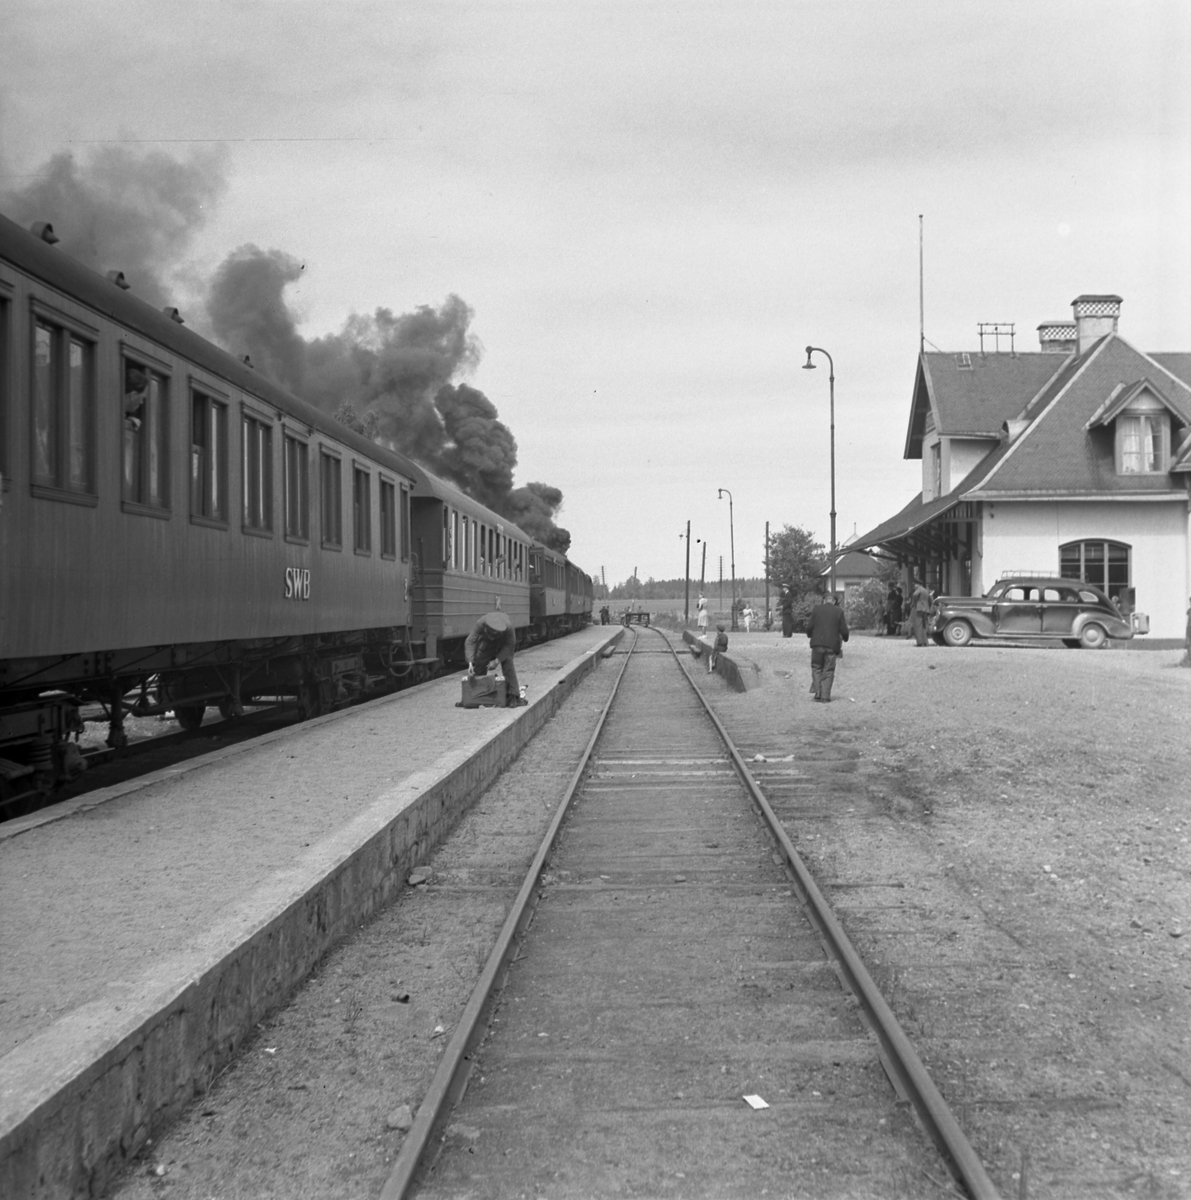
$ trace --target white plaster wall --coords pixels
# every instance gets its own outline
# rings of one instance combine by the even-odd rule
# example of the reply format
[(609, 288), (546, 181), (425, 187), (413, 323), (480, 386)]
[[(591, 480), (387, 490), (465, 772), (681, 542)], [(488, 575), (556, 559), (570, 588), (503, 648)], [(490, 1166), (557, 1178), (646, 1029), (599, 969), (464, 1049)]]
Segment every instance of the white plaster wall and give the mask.
[(934, 475), (934, 455), (933, 448), (940, 440), (928, 421), (928, 427), (922, 442), (922, 500), (927, 502), (935, 498)]
[(1071, 541), (1102, 537), (1132, 546), (1132, 583), (1136, 590), (1136, 609), (1149, 615), (1153, 638), (1183, 638), (1191, 583), (1188, 559), (1189, 524), (1186, 501), (1169, 502), (986, 502), (981, 541), (983, 590), (987, 590), (1005, 571), (1033, 571), (1055, 575), (1059, 574), (1059, 545)]
[(943, 466), (944, 472), (944, 490), (949, 491), (960, 483), (964, 478), (994, 447), (997, 443), (987, 440), (948, 438), (945, 445)]

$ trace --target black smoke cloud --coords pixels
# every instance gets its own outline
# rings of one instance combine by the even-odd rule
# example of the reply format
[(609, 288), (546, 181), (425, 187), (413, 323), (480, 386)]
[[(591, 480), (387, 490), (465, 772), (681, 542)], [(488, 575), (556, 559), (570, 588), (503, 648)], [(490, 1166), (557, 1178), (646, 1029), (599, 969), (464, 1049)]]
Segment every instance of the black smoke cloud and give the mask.
[[(304, 339), (284, 298), (285, 288), (302, 276), (303, 263), (284, 251), (245, 245), (228, 255), (202, 289), (213, 338), (236, 356), (249, 355), (260, 372), (329, 413), (352, 411), (385, 442), (449, 480), (547, 545), (566, 552), (571, 536), (553, 521), (563, 503), (560, 489), (539, 483), (513, 488), (517, 443), (490, 400), (479, 390), (458, 380), (475, 370), (483, 351), (470, 329), (473, 312), (459, 296), (400, 315), (382, 307), (369, 314), (352, 314), (338, 333)], [(100, 147), (81, 163), (68, 153), (54, 154), (28, 187), (0, 195), (4, 213), (21, 224), (50, 220), (60, 240), (59, 249), (98, 271), (123, 270), (137, 296), (158, 307), (177, 302), (171, 295), (185, 282), (184, 263), (194, 239), (226, 189), (226, 156), (222, 150), (202, 151), (181, 162), (164, 153), (116, 145)]]
[(258, 369), (331, 415), (348, 405), (361, 423), (374, 420), (381, 439), (511, 520), (540, 541), (565, 553), (571, 536), (553, 521), (562, 504), (561, 490), (542, 483), (513, 488), (517, 443), (493, 404), (480, 390), (455, 380), (475, 369), (483, 351), (470, 329), (472, 309), (454, 294), (439, 307), (423, 306), (400, 316), (380, 307), (371, 314), (352, 314), (340, 332), (308, 340), (298, 333), (294, 316), (284, 300), (284, 288), (302, 275), (302, 262), (283, 252), (245, 244), (227, 257), (215, 274), (208, 299), (208, 315), (218, 340), (236, 355), (248, 354)]
[(160, 151), (139, 152), (119, 144), (99, 147), (80, 164), (70, 152), (53, 155), (28, 186), (0, 194), (0, 202), (7, 217), (27, 227), (36, 221), (49, 221), (60, 240), (59, 249), (97, 271), (122, 270), (138, 296), (159, 308), (171, 302), (171, 278), (226, 188), (226, 156), (222, 150), (201, 150), (182, 162)]

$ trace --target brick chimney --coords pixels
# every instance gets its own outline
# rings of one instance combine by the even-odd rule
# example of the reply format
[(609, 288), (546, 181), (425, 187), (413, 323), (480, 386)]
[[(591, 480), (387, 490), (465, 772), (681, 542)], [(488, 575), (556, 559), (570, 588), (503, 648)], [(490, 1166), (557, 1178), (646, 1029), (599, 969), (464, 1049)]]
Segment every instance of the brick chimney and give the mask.
[(1116, 332), (1122, 298), (1115, 295), (1085, 295), (1078, 296), (1072, 303), (1078, 342), (1078, 350), (1081, 355), (1086, 352), (1093, 343), (1106, 336)]
[(1037, 328), (1040, 348), (1043, 352), (1069, 354), (1075, 351), (1077, 346), (1077, 324), (1073, 321), (1056, 321), (1043, 322)]

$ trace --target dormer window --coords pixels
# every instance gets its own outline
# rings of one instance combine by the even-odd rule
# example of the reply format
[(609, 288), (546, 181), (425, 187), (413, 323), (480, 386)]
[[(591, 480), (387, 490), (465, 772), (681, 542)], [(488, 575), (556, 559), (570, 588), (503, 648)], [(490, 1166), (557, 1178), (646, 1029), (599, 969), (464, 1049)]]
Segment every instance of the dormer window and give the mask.
[(1165, 474), (1171, 471), (1171, 445), (1172, 421), (1181, 427), (1187, 424), (1185, 415), (1147, 378), (1131, 384), (1119, 384), (1085, 425), (1088, 430), (1113, 428), (1114, 432), (1116, 474), (1123, 475)]
[(1117, 473), (1122, 475), (1164, 473), (1169, 470), (1170, 448), (1170, 414), (1161, 404), (1143, 395), (1115, 419)]

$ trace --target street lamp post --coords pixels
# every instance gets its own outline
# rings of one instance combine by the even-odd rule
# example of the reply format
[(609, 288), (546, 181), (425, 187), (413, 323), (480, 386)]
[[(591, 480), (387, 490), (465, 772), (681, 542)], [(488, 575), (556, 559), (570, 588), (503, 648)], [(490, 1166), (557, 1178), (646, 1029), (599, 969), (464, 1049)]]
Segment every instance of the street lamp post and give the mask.
[(731, 627), (733, 632), (737, 630), (736, 617), (736, 601), (734, 559), (734, 532), (733, 509), (733, 500), (731, 490), (719, 487), (717, 499), (721, 499), (725, 493), (729, 496), (730, 516), (730, 541), (731, 563), (732, 595), (731, 620)]
[(815, 365), (811, 360), (812, 353), (817, 352), (828, 358), (829, 366), (830, 431), (830, 476), (831, 498), (830, 525), (830, 585), (833, 601), (835, 596), (836, 548), (835, 456), (834, 382), (834, 366), (832, 356), (824, 349), (807, 345), (806, 349), (807, 361), (802, 367), (807, 370), (816, 369)]

